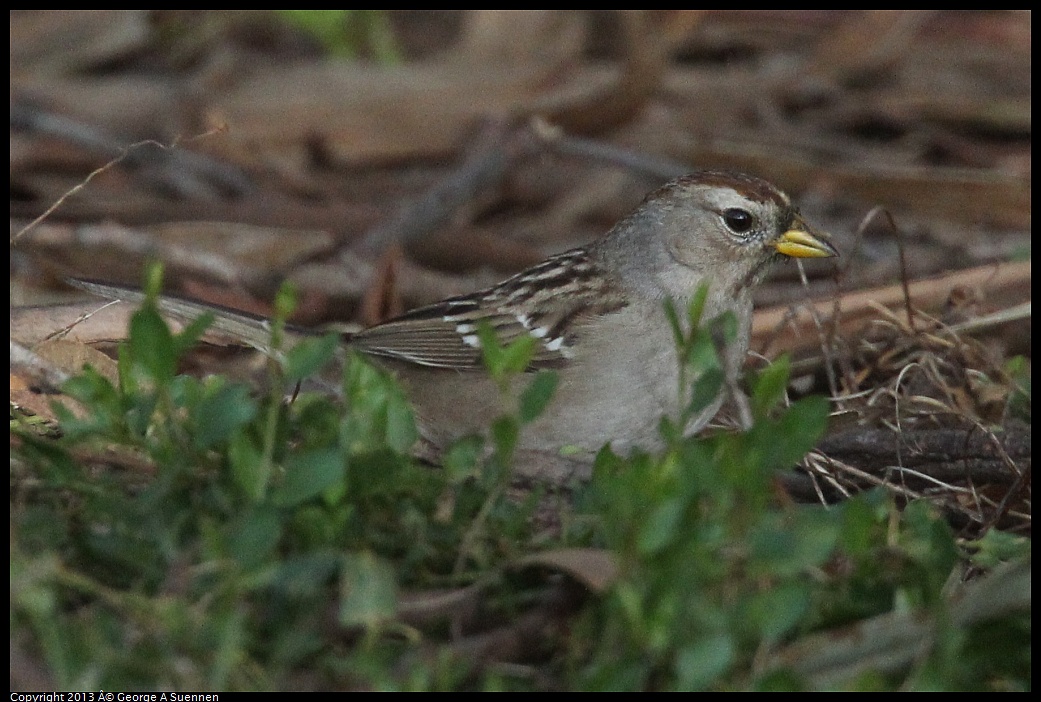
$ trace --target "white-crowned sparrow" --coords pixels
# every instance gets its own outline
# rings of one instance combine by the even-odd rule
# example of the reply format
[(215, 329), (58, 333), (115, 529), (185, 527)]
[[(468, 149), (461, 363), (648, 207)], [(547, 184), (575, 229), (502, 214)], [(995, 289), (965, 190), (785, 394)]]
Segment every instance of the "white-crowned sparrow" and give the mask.
[[(530, 369), (555, 369), (560, 377), (555, 397), (543, 414), (521, 433), (520, 447), (542, 450), (573, 446), (593, 452), (609, 441), (615, 449), (658, 445), (661, 416), (679, 411), (679, 366), (673, 333), (663, 306), (668, 297), (683, 311), (701, 284), (709, 284), (703, 320), (731, 311), (738, 321), (737, 337), (724, 352), (726, 374), (735, 379), (748, 349), (752, 311), (752, 292), (772, 262), (782, 257), (828, 257), (838, 255), (828, 239), (808, 226), (783, 192), (764, 180), (738, 173), (703, 171), (674, 180), (655, 191), (597, 242), (553, 257), (486, 290), (422, 307), (354, 335), (349, 343), (397, 373), (414, 403), (422, 434), (437, 446), (488, 426), (492, 418), (515, 405), (483, 371), (477, 325), (484, 319), (504, 343), (528, 333), (539, 341)], [(689, 423), (687, 432), (697, 431), (713, 417), (723, 400), (723, 396)]]
[[(703, 320), (731, 311), (738, 321), (737, 335), (724, 352), (724, 368), (731, 381), (737, 376), (749, 344), (753, 289), (773, 261), (783, 257), (830, 257), (838, 254), (826, 237), (808, 226), (785, 194), (763, 179), (736, 173), (705, 170), (674, 180), (649, 195), (637, 208), (595, 243), (559, 254), (488, 289), (425, 306), (347, 337), (346, 343), (396, 373), (413, 402), (422, 436), (440, 448), (463, 435), (484, 430), (498, 414), (516, 409), (515, 395), (528, 381), (522, 376), (506, 394), (484, 371), (477, 332), (480, 321), (489, 323), (503, 343), (527, 334), (539, 341), (529, 370), (554, 369), (560, 376), (555, 396), (542, 415), (521, 432), (520, 448), (553, 451), (567, 445), (593, 452), (609, 441), (616, 450), (658, 445), (661, 416), (677, 414), (679, 407), (679, 366), (673, 334), (664, 309), (667, 297), (682, 311), (702, 284), (708, 284)], [(689, 422), (687, 432), (697, 431), (715, 415), (723, 396)], [(114, 288), (86, 285), (95, 292), (112, 297)]]

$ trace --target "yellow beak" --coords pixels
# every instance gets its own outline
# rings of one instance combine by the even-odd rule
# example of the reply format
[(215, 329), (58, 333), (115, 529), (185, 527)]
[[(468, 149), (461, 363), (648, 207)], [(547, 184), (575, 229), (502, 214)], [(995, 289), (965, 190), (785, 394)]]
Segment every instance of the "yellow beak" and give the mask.
[(774, 241), (774, 246), (778, 252), (784, 255), (797, 258), (813, 258), (834, 257), (839, 255), (838, 251), (827, 239), (825, 235), (813, 232), (801, 218), (796, 217), (791, 228)]

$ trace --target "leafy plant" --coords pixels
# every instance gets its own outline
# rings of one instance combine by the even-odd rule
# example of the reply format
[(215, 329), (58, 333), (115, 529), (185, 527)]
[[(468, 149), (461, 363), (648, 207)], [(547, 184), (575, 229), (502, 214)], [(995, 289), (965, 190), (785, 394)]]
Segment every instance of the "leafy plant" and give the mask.
[[(777, 471), (789, 469), (813, 447), (824, 430), (829, 407), (821, 398), (809, 397), (782, 407), (789, 363), (782, 358), (753, 378), (750, 403), (754, 424), (745, 432), (689, 438), (680, 430), (684, 421), (706, 407), (720, 387), (720, 364), (709, 329), (728, 326), (726, 319), (702, 325), (703, 294), (695, 297), (684, 324), (670, 311), (684, 374), (684, 412), (678, 424), (665, 420), (661, 431), (669, 444), (662, 454), (638, 453), (624, 459), (605, 448), (598, 457), (583, 509), (595, 521), (601, 542), (618, 556), (621, 577), (609, 595), (590, 610), (574, 643), (574, 662), (579, 687), (597, 689), (802, 689), (835, 683), (821, 674), (793, 672), (799, 665), (781, 655), (786, 643), (812, 632), (847, 625), (896, 610), (911, 610), (941, 622), (950, 622), (950, 600), (943, 595), (959, 565), (959, 548), (945, 521), (924, 501), (899, 510), (884, 493), (874, 492), (831, 506), (786, 503), (775, 480)], [(922, 688), (987, 687), (995, 673), (1007, 674), (1010, 667), (996, 657), (968, 673), (955, 662), (975, 646), (964, 628), (939, 625), (936, 640), (918, 661), (843, 680), (841, 686), (887, 689), (904, 684)], [(1029, 647), (1020, 615), (1003, 620), (1004, 630), (1017, 632), (1016, 645)]]
[[(270, 346), (275, 350), (266, 397), (221, 377), (198, 379), (175, 374), (178, 362), (205, 330), (205, 318), (174, 335), (157, 313), (158, 270), (146, 282), (147, 300), (131, 321), (115, 384), (88, 369), (65, 387), (88, 411), (82, 417), (58, 407), (63, 436), (57, 441), (19, 429), (12, 450), (11, 545), (12, 680), (20, 661), (40, 660), (42, 673), (61, 689), (273, 689), (287, 687), (356, 687), (389, 689), (532, 688), (534, 678), (453, 655), (437, 629), (418, 629), (400, 615), (405, 593), (482, 584), (494, 592), (494, 617), (504, 619), (536, 594), (504, 568), (538, 548), (578, 546), (616, 564), (618, 575), (570, 617), (573, 621), (541, 666), (557, 687), (581, 689), (1030, 689), (1029, 569), (995, 588), (1014, 605), (985, 603), (970, 617), (950, 595), (969, 553), (976, 567), (999, 569), (1029, 558), (1029, 541), (995, 531), (970, 544), (958, 544), (941, 515), (923, 501), (901, 509), (879, 491), (829, 506), (792, 504), (775, 480), (813, 447), (826, 426), (827, 402), (815, 397), (784, 404), (789, 364), (782, 358), (751, 381), (751, 427), (742, 432), (686, 437), (687, 422), (712, 404), (724, 385), (716, 344), (734, 334), (732, 320), (702, 320), (703, 292), (687, 310), (672, 312), (682, 379), (680, 415), (662, 420), (663, 452), (620, 456), (604, 448), (565, 532), (555, 544), (530, 532), (534, 496), (521, 502), (509, 497), (517, 438), (553, 397), (556, 375), (524, 373), (534, 348), (529, 340), (502, 347), (489, 329), (479, 329), (487, 370), (503, 389), (518, 386), (516, 409), (492, 420), (487, 439), (470, 436), (447, 449), (441, 470), (420, 464), (409, 454), (418, 434), (405, 397), (390, 377), (351, 353), (343, 361), (341, 400), (306, 392), (287, 404), (283, 390), (330, 362), (340, 344), (334, 335), (284, 347), (284, 321), (293, 303), (289, 291), (280, 293)], [(837, 667), (829, 656), (850, 627), (854, 641), (909, 631), (904, 659), (886, 649)]]
[[(322, 631), (328, 610), (343, 631), (369, 631), (351, 657), (362, 659), (400, 649), (393, 620), (398, 587), (454, 582), (474, 567), (485, 569), (504, 558), (503, 547), (525, 538), (527, 512), (503, 498), (500, 479), (475, 480), (480, 454), (465, 442), (449, 453), (452, 469), (444, 474), (418, 463), (408, 454), (418, 435), (406, 399), (392, 379), (353, 355), (347, 358), (342, 378), (346, 408), (329, 397), (305, 393), (287, 405), (282, 390), (329, 361), (339, 343), (336, 336), (303, 341), (271, 364), (271, 393), (258, 399), (247, 388), (218, 377), (201, 380), (175, 374), (178, 359), (204, 331), (205, 319), (173, 335), (158, 313), (158, 272), (147, 286), (148, 299), (131, 320), (128, 340), (121, 348), (118, 386), (89, 370), (69, 383), (65, 392), (90, 409), (84, 418), (56, 406), (65, 434), (57, 443), (22, 434), (23, 488), (12, 497), (12, 624), (39, 652), (59, 687), (70, 689), (175, 687), (192, 689), (277, 688), (305, 662), (316, 675), (335, 674), (341, 650)], [(279, 350), (292, 295), (280, 294), (270, 347)], [(506, 461), (510, 431), (499, 430), (495, 445)], [(85, 455), (97, 466), (90, 472), (80, 464)], [(127, 636), (139, 643), (124, 656)]]

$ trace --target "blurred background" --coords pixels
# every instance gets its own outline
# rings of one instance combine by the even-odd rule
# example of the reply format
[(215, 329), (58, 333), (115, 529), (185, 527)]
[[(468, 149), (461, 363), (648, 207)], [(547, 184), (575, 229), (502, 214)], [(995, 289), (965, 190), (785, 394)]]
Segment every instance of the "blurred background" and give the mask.
[[(11, 13), (11, 285), (15, 302), (35, 302), (65, 274), (139, 284), (143, 261), (156, 256), (166, 261), (168, 288), (262, 313), (281, 279), (293, 279), (302, 291), (301, 322), (355, 319), (369, 324), (394, 311), (488, 284), (547, 255), (598, 237), (657, 184), (675, 174), (702, 168), (735, 168), (770, 179), (792, 194), (810, 219), (831, 232), (843, 254), (839, 284), (844, 291), (894, 284), (902, 276), (898, 244), (905, 249), (904, 274), (911, 279), (1030, 256), (1030, 13), (1026, 11), (392, 11), (248, 12), (207, 11), (23, 11)], [(760, 295), (775, 304), (805, 297), (795, 266), (783, 266)], [(834, 294), (834, 266), (822, 263), (807, 273), (830, 281), (812, 294)], [(893, 214), (864, 219), (878, 205)]]
[[(30, 345), (72, 326), (70, 339), (89, 344), (124, 337), (125, 316), (92, 315), (100, 303), (63, 285), (69, 275), (140, 286), (147, 261), (165, 262), (165, 291), (265, 316), (282, 281), (294, 282), (300, 297), (294, 320), (302, 325), (369, 325), (418, 305), (487, 286), (552, 254), (597, 238), (665, 179), (700, 168), (733, 168), (770, 179), (790, 193), (811, 222), (831, 234), (842, 257), (776, 266), (758, 294), (752, 349), (770, 358), (787, 351), (808, 365), (803, 390), (850, 396), (895, 381), (922, 336), (889, 352), (896, 336), (944, 326), (980, 339), (987, 353), (947, 361), (994, 378), (1009, 359), (1030, 355), (1030, 12), (1024, 11), (19, 11), (11, 14), (11, 336)], [(1013, 382), (991, 397), (949, 375), (936, 392), (951, 404), (950, 383), (963, 386), (974, 416), (1000, 416)], [(886, 343), (863, 346), (880, 326)], [(207, 369), (228, 372), (219, 357)]]

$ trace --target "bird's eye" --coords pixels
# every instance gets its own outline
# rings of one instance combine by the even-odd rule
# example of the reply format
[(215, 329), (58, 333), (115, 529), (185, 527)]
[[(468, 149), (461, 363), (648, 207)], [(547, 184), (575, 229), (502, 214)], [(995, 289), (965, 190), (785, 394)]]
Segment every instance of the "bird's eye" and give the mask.
[(754, 219), (750, 213), (743, 209), (737, 208), (728, 208), (722, 213), (723, 219), (727, 227), (735, 233), (740, 234), (746, 233), (753, 227)]

